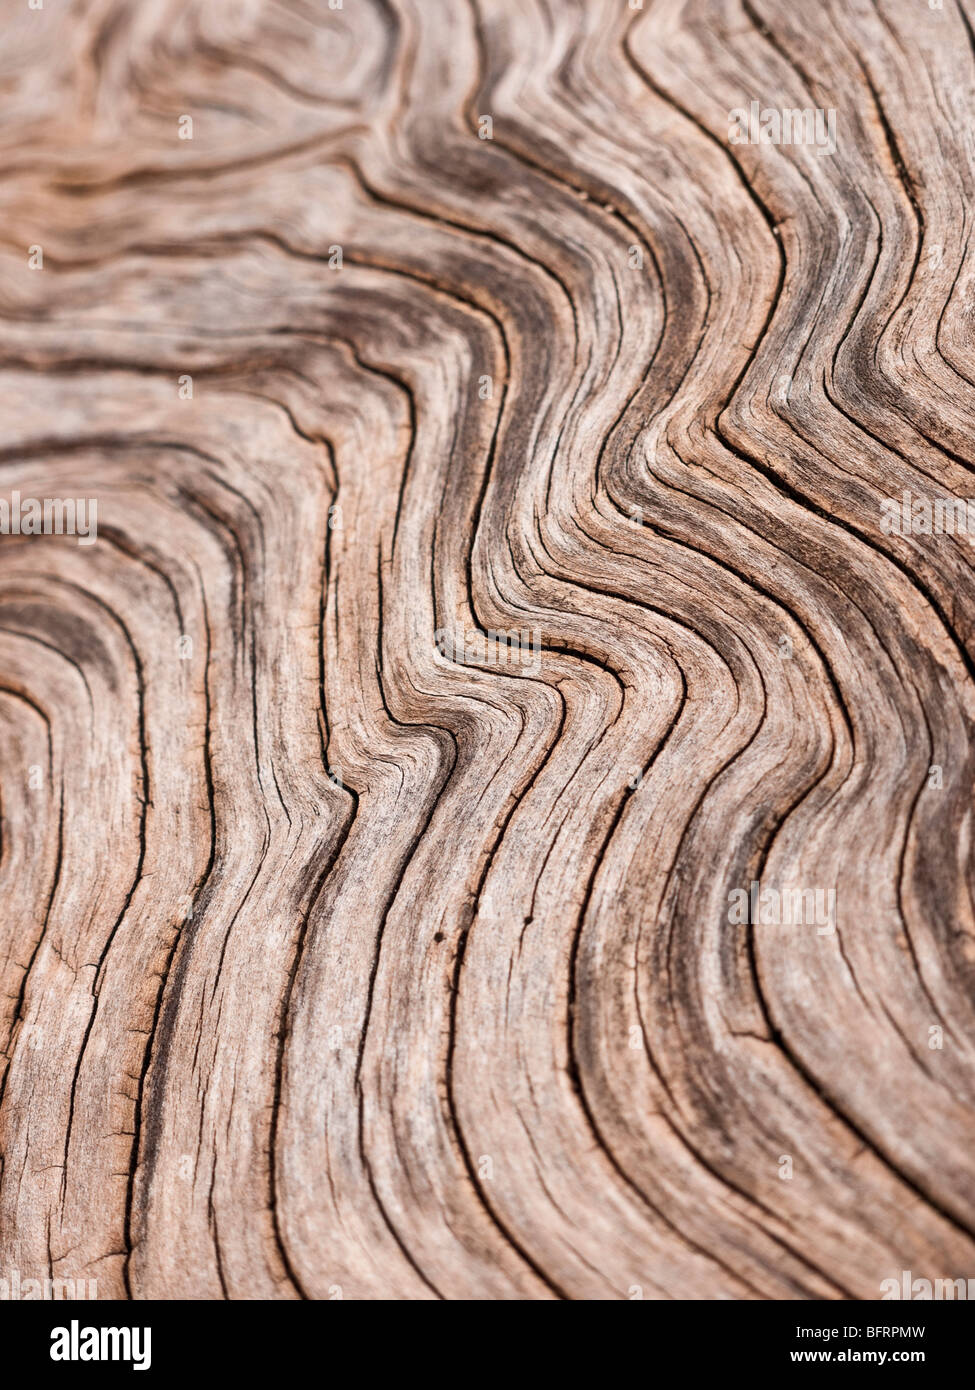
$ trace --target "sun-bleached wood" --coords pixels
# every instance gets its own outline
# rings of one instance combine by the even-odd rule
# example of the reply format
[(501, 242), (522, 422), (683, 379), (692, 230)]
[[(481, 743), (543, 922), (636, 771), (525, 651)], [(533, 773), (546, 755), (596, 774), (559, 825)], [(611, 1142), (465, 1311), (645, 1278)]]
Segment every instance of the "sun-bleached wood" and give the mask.
[[(0, 1275), (96, 1279), (100, 1297), (228, 1299), (877, 1299), (884, 1278), (975, 1276), (975, 915), (971, 904), (975, 573), (966, 536), (886, 534), (883, 498), (975, 495), (971, 115), (975, 44), (965, 11), (907, 0), (798, 6), (775, 0), (312, 0), (87, 0), (5, 13), (0, 181), (0, 497), (97, 498), (98, 538), (0, 536)], [(732, 143), (728, 112), (751, 103), (836, 111), (836, 146)], [(730, 895), (751, 885), (835, 893), (835, 929), (729, 922)], [(441, 634), (529, 633), (539, 649), (491, 665), (438, 643)]]

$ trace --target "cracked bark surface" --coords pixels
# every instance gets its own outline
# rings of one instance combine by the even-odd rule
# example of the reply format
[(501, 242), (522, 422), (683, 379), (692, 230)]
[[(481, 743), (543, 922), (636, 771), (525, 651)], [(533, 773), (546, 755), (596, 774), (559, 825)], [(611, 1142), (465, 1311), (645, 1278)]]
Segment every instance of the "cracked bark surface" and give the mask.
[[(372, 0), (86, 0), (4, 12), (0, 186), (0, 497), (97, 498), (98, 537), (0, 536), (0, 1275), (97, 1279), (100, 1297), (222, 1299), (873, 1299), (888, 1276), (975, 1277), (975, 927), (972, 840), (975, 573), (967, 536), (886, 534), (883, 498), (975, 496), (971, 108), (975, 69), (972, 18), (952, 0), (836, 0), (800, 10), (779, 0)], [(730, 142), (729, 112), (756, 99), (766, 108), (835, 108), (837, 149)], [(729, 895), (750, 885), (835, 893), (835, 928), (729, 922)], [(538, 668), (441, 651), (437, 633), (537, 632)]]

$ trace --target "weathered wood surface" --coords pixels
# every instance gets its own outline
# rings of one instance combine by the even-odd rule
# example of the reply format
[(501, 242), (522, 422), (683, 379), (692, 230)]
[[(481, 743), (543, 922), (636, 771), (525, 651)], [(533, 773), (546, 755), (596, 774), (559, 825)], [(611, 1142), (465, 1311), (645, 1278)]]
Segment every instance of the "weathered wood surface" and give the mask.
[[(0, 248), (1, 497), (97, 498), (97, 540), (16, 534), (0, 537), (0, 1065), (0, 1273), (97, 1279), (102, 1298), (877, 1298), (884, 1278), (975, 1276), (975, 913), (972, 906), (975, 577), (966, 536), (884, 532), (883, 498), (974, 496), (972, 17), (918, 0), (694, 0), (557, 0), (139, 0), (11, 2), (3, 8)], [(834, 108), (837, 146), (732, 143), (728, 112), (757, 100), (763, 108)], [(729, 921), (729, 901), (750, 884), (836, 893), (835, 929)], [(540, 663), (481, 664), (475, 646), (443, 654), (437, 633), (539, 632)]]

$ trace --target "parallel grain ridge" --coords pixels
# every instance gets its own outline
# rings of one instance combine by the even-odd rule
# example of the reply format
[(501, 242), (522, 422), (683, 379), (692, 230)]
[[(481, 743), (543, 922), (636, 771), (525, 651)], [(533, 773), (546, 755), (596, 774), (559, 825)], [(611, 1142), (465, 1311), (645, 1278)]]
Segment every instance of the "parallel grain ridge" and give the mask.
[(975, 929), (972, 826), (975, 588), (966, 499), (974, 498), (970, 111), (975, 69), (973, 23), (955, 1), (871, 0), (797, 8), (780, 0), (80, 0), (4, 16), (0, 271), (0, 886), (0, 1278), (96, 1280), (99, 1297), (298, 1299), (877, 1299), (886, 1278), (975, 1276)]

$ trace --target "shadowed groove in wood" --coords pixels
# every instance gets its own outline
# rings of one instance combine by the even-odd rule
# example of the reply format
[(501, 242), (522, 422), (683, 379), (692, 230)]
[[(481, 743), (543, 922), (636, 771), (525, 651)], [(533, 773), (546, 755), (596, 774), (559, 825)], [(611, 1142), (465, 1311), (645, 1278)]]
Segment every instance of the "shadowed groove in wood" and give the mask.
[[(972, 903), (973, 570), (968, 535), (886, 524), (906, 493), (927, 502), (974, 497), (970, 109), (975, 35), (960, 5), (871, 0), (798, 10), (776, 0), (344, 0), (340, 8), (308, 0), (77, 0), (5, 18), (0, 237), (0, 500), (95, 498), (98, 536), (0, 534), (0, 1277), (96, 1279), (100, 1297), (331, 1299), (876, 1299), (887, 1277), (969, 1278), (975, 1257), (975, 914)], [(831, 111), (835, 139), (762, 140), (751, 122)]]

